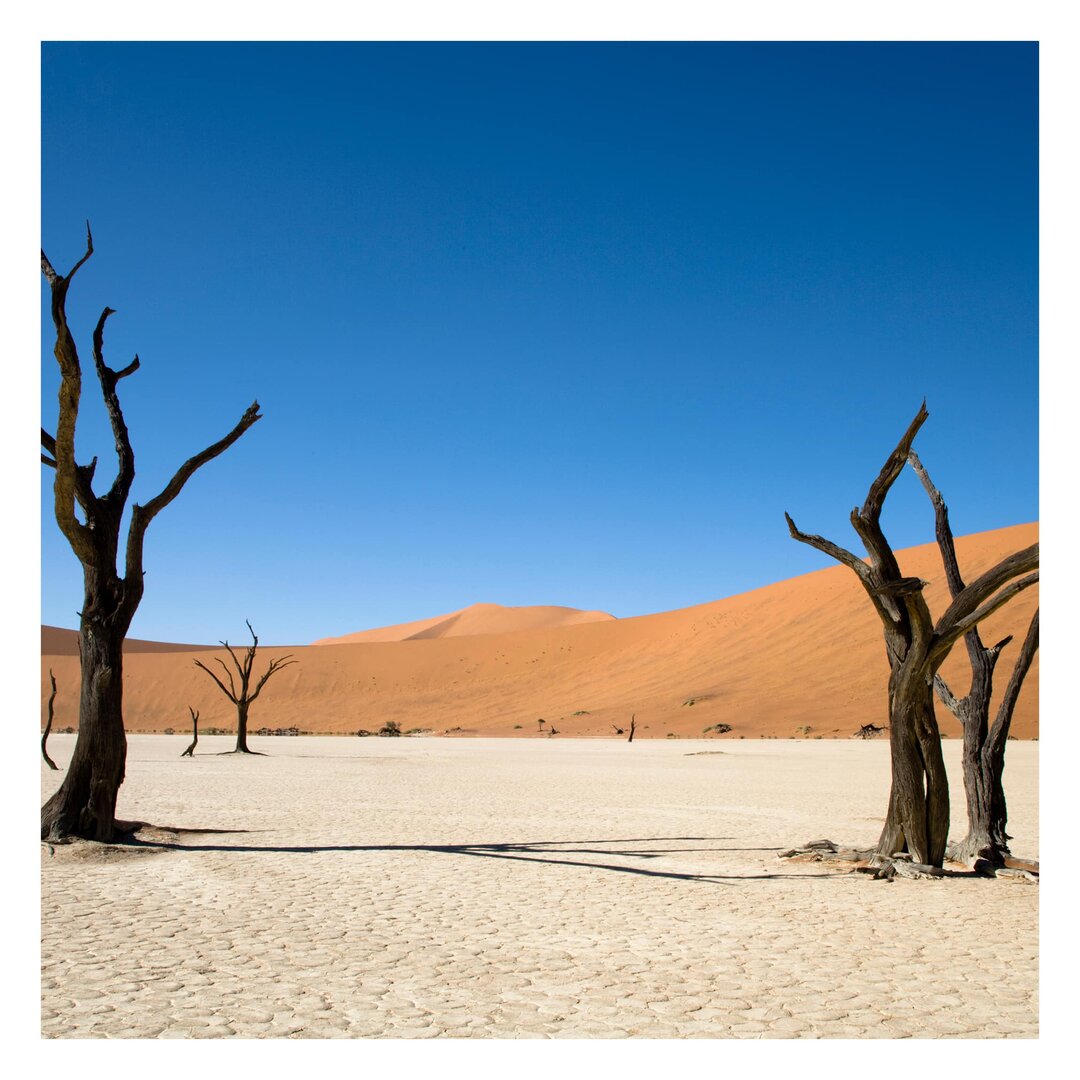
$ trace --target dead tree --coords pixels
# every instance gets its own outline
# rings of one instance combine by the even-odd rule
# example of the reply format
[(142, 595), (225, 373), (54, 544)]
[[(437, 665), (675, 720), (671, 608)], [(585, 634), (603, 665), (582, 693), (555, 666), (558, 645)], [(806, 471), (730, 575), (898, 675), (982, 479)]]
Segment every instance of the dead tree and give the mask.
[(632, 713), (632, 716), (629, 730), (628, 743), (632, 743), (634, 736), (636, 728), (636, 717)]
[(221, 658), (215, 656), (215, 661), (222, 667), (228, 680), (228, 686), (212, 671), (197, 659), (194, 664), (208, 674), (237, 709), (237, 741), (235, 749), (229, 753), (252, 753), (247, 744), (248, 710), (273, 674), (285, 667), (299, 662), (290, 658), (292, 654), (272, 660), (268, 668), (252, 690), (251, 686), (252, 670), (258, 646), (258, 639), (250, 623), (245, 620), (254, 641), (247, 649), (242, 662), (227, 641), (220, 642), (229, 654), (239, 679), (239, 687), (233, 677), (233, 673)]
[[(968, 695), (958, 699), (938, 673), (933, 684), (941, 701), (962, 724), (963, 736), (962, 758), (969, 831), (961, 842), (949, 846), (949, 857), (977, 868), (982, 862), (998, 868), (1011, 854), (1006, 831), (1007, 809), (1002, 780), (1006, 745), (1017, 698), (1039, 645), (1039, 613), (1036, 609), (992, 726), (990, 716), (994, 672), (1000, 655), (1013, 638), (1011, 634), (989, 648), (983, 644), (977, 625), (964, 635), (972, 676)], [(955, 599), (965, 588), (957, 557), (946, 503), (915, 451), (909, 452), (909, 461), (928, 495), (935, 510), (935, 531), (951, 596)]]
[(221, 454), (260, 418), (256, 401), (226, 436), (187, 460), (149, 503), (132, 505), (122, 572), (117, 567), (121, 525), (135, 473), (134, 454), (117, 392), (118, 382), (138, 370), (139, 357), (117, 372), (106, 365), (103, 356), (103, 332), (113, 308), (105, 307), (93, 333), (93, 358), (118, 457), (118, 471), (108, 491), (100, 495), (92, 490), (97, 458), (81, 466), (74, 457), (82, 378), (80, 362), (66, 314), (66, 297), (73, 277), (94, 252), (88, 224), (86, 252), (65, 277), (57, 273), (42, 251), (41, 269), (51, 291), (51, 313), (56, 332), (54, 353), (60, 368), (59, 408), (55, 436), (41, 429), (42, 462), (54, 470), (54, 511), (57, 524), (83, 567), (84, 591), (79, 633), (81, 676), (78, 737), (64, 782), (41, 810), (41, 839), (58, 840), (75, 836), (110, 842), (117, 829), (114, 805), (125, 774), (126, 742), (122, 711), (123, 642), (144, 591), (143, 553), (146, 530), (157, 514), (175, 499), (192, 475), (204, 464)]
[(190, 706), (188, 706), (192, 718), (193, 730), (193, 740), (187, 748), (183, 752), (181, 756), (185, 756), (192, 757), (198, 741), (198, 727), (199, 711), (194, 709)]
[(949, 795), (934, 704), (933, 678), (954, 644), (972, 628), (1038, 580), (1039, 549), (1037, 544), (1007, 557), (961, 591), (935, 623), (922, 592), (926, 582), (903, 575), (879, 522), (886, 495), (906, 464), (915, 436), (928, 416), (924, 403), (870, 488), (864, 504), (851, 512), (850, 520), (869, 556), (868, 562), (820, 536), (800, 533), (790, 515), (785, 514), (791, 537), (824, 552), (854, 571), (882, 623), (889, 666), (888, 705), (892, 783), (885, 823), (876, 851), (883, 858), (907, 851), (915, 862), (940, 868), (945, 858), (949, 820)]
[(57, 692), (56, 680), (51, 668), (49, 674), (51, 685), (51, 692), (47, 706), (47, 722), (41, 740), (41, 752), (44, 760), (50, 769), (56, 771), (58, 767), (48, 754), (46, 749), (47, 739), (50, 733), (54, 716), (54, 702)]

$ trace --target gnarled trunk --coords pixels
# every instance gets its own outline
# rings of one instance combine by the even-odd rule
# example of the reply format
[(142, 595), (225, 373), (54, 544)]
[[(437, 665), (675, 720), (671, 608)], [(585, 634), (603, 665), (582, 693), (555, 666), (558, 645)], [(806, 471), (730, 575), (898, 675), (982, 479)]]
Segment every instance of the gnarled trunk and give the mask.
[(72, 835), (107, 842), (115, 837), (115, 803), (125, 775), (126, 743), (122, 711), (123, 671), (123, 643), (130, 619), (123, 610), (123, 583), (114, 577), (99, 586), (96, 574), (87, 573), (84, 605), (79, 638), (81, 677), (78, 737), (64, 781), (41, 810), (41, 839), (59, 840)]
[(940, 867), (945, 855), (950, 815), (948, 786), (934, 710), (933, 690), (916, 671), (913, 676), (902, 667), (893, 679), (890, 713), (890, 747), (892, 782), (886, 819), (877, 849), (879, 855), (888, 856), (907, 851), (915, 862)]
[[(903, 574), (879, 521), (887, 494), (912, 455), (912, 442), (927, 415), (925, 402), (870, 487), (863, 505), (852, 510), (849, 521), (867, 549), (866, 561), (819, 535), (802, 533), (789, 515), (785, 515), (791, 537), (823, 552), (854, 570), (882, 624), (890, 669), (889, 700), (892, 788), (877, 854), (885, 858), (906, 850), (916, 862), (940, 869), (946, 853), (949, 818), (948, 784), (942, 757), (933, 697), (937, 672), (954, 644), (1023, 590), (1038, 582), (1038, 544), (1012, 554), (967, 586), (950, 581), (953, 602), (935, 623), (922, 593), (927, 582)], [(1009, 720), (999, 720), (986, 745), (1004, 745)]]
[[(1036, 610), (993, 724), (989, 716), (996, 666), (1003, 651), (1013, 639), (1011, 635), (988, 648), (983, 642), (977, 625), (964, 635), (972, 676), (968, 695), (958, 700), (940, 675), (935, 675), (934, 688), (944, 704), (961, 723), (963, 732), (962, 760), (969, 828), (964, 839), (948, 848), (950, 858), (976, 868), (1003, 866), (1010, 852), (1006, 830), (1007, 810), (1002, 780), (1006, 742), (1016, 701), (1039, 644), (1039, 618)], [(946, 504), (915, 451), (909, 451), (909, 460), (935, 508), (935, 532), (951, 594), (955, 600), (966, 588), (959, 565)]]

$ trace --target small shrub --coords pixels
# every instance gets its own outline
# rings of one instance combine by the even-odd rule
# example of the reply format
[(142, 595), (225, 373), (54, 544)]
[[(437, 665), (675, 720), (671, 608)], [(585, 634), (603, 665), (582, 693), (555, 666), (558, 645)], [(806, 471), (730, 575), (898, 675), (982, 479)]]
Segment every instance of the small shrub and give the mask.
[(518, 724), (514, 726), (514, 730), (522, 730), (522, 725)]
[(718, 723), (703, 730), (703, 734), (708, 734), (711, 732), (715, 732), (718, 734), (724, 734), (729, 733), (732, 729), (730, 725), (723, 723)]
[(401, 735), (400, 725), (396, 721), (388, 720), (378, 732), (378, 736), (389, 737), (397, 737)]
[(796, 734), (808, 735), (812, 729), (810, 725), (803, 725), (796, 728)]
[(581, 716), (590, 715), (590, 713), (586, 710), (579, 710), (572, 713), (572, 716)]
[(358, 737), (367, 737), (371, 735), (370, 731), (366, 729), (359, 729), (354, 733)]

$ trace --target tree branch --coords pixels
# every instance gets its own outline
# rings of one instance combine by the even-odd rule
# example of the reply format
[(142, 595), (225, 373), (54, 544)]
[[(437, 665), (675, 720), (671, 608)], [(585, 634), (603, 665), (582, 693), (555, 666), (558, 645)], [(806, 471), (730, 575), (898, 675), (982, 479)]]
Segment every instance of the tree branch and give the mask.
[(287, 666), (298, 663), (298, 661), (290, 658), (293, 654), (287, 654), (286, 656), (272, 660), (270, 666), (261, 678), (258, 683), (255, 690), (248, 699), (249, 703), (254, 702), (265, 684), (274, 673)]
[(994, 722), (988, 736), (986, 745), (992, 748), (1004, 742), (1007, 737), (1014, 709), (1023, 683), (1030, 668), (1039, 645), (1039, 610), (1036, 609), (1030, 624)]
[(948, 653), (954, 643), (969, 630), (999, 609), (1021, 591), (1037, 583), (1040, 574), (1036, 572), (1009, 584), (979, 608), (957, 621), (953, 621), (945, 631), (935, 630), (933, 643), (930, 650), (931, 663), (939, 663)]
[(907, 460), (914, 438), (929, 415), (924, 400), (918, 412), (875, 480), (871, 485), (860, 513), (862, 519), (876, 521), (879, 517), (889, 490), (902, 471)]
[(954, 539), (949, 519), (948, 508), (940, 492), (933, 483), (916, 452), (912, 448), (908, 455), (908, 461), (916, 473), (929, 497), (935, 512), (935, 530), (937, 542), (941, 553), (951, 596), (954, 600), (965, 588), (956, 555)]
[(1036, 569), (1039, 564), (1039, 545), (1037, 543), (1004, 559), (962, 590), (942, 615), (935, 628), (935, 635), (943, 638), (948, 637), (955, 641), (954, 628), (963, 622), (969, 627), (975, 625), (983, 616), (974, 623), (968, 621), (968, 616), (1008, 581)]
[(122, 506), (126, 501), (135, 473), (134, 457), (129, 435), (116, 390), (116, 385), (120, 378), (130, 374), (138, 368), (138, 358), (121, 373), (112, 370), (105, 364), (103, 356), (103, 336), (105, 323), (110, 315), (115, 313), (114, 309), (105, 306), (93, 334), (93, 356), (102, 394), (112, 429), (119, 464), (117, 475), (109, 492), (105, 498)]
[(940, 675), (934, 675), (934, 688), (943, 704), (954, 716), (958, 713), (959, 702), (952, 693), (950, 689)]
[(162, 491), (143, 507), (136, 503), (132, 508), (132, 516), (129, 528), (126, 556), (125, 583), (131, 588), (141, 583), (143, 560), (143, 547), (145, 532), (153, 518), (178, 495), (188, 480), (200, 467), (219, 455), (232, 445), (261, 417), (257, 400), (245, 412), (237, 424), (225, 437), (187, 460), (180, 468)]
[[(225, 662), (219, 657), (215, 657), (214, 659), (223, 669), (228, 679), (234, 702), (237, 694), (232, 674)], [(226, 644), (226, 648), (228, 649), (228, 645)]]
[(218, 677), (208, 667), (198, 660), (194, 660), (195, 665), (203, 670), (211, 677), (229, 699), (236, 703), (236, 698), (224, 685)]
[[(92, 255), (94, 250), (91, 229), (89, 220), (86, 221), (87, 244), (86, 251), (82, 257), (69, 272), (66, 276), (66, 282), (69, 283), (78, 271)], [(44, 253), (42, 253), (43, 262), (48, 262), (44, 258)]]
[(58, 395), (58, 421), (55, 440), (46, 448), (55, 463), (54, 496), (54, 512), (58, 526), (83, 565), (91, 565), (95, 557), (94, 539), (88, 524), (81, 524), (75, 516), (75, 502), (79, 502), (89, 518), (96, 501), (88, 486), (80, 489), (80, 474), (75, 458), (75, 432), (81, 393), (81, 370), (77, 349), (66, 320), (66, 295), (71, 279), (93, 252), (92, 236), (87, 222), (87, 251), (65, 279), (57, 273), (42, 250), (41, 255), (42, 272), (49, 284), (51, 293), (51, 312), (56, 334), (54, 353), (60, 368), (61, 380)]
[(805, 534), (798, 529), (790, 515), (785, 512), (790, 534), (793, 538), (826, 554), (852, 569), (858, 577), (883, 623), (889, 627), (900, 620), (899, 612), (893, 600), (886, 594), (881, 592), (873, 579), (870, 566), (851, 552), (816, 534)]
[[(872, 482), (862, 508), (853, 509), (850, 516), (851, 524), (863, 542), (879, 581), (895, 581), (903, 577), (895, 556), (880, 526), (880, 516), (886, 496), (908, 460), (908, 455), (914, 438), (929, 415), (924, 400), (918, 412), (883, 466), (877, 478)], [(929, 624), (922, 628), (927, 634), (931, 631)]]

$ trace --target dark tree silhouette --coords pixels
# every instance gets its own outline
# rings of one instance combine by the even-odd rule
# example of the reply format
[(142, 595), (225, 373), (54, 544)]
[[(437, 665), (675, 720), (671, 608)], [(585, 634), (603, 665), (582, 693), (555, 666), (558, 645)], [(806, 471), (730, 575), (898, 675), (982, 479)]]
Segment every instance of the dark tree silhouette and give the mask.
[(249, 621), (245, 620), (254, 641), (247, 649), (242, 662), (227, 641), (221, 642), (231, 658), (239, 680), (239, 686), (233, 677), (233, 673), (221, 658), (215, 656), (215, 661), (221, 666), (228, 680), (228, 686), (212, 671), (197, 659), (194, 664), (208, 674), (237, 709), (237, 743), (235, 749), (228, 753), (258, 753), (250, 750), (247, 743), (248, 710), (273, 674), (285, 667), (299, 662), (290, 658), (292, 654), (272, 660), (268, 668), (255, 685), (254, 689), (251, 688), (252, 670), (258, 646), (258, 639)]
[(187, 756), (192, 757), (198, 741), (198, 729), (199, 711), (189, 706), (188, 707), (191, 715), (193, 728), (193, 739), (187, 748), (183, 751), (181, 756)]
[(109, 842), (118, 830), (115, 814), (116, 797), (125, 775), (126, 741), (122, 712), (123, 642), (144, 591), (143, 553), (146, 530), (158, 513), (171, 503), (196, 471), (229, 447), (260, 418), (256, 401), (225, 437), (187, 460), (158, 494), (145, 504), (133, 504), (127, 532), (123, 573), (117, 567), (121, 523), (135, 474), (134, 454), (117, 392), (118, 382), (138, 370), (139, 357), (118, 372), (108, 367), (103, 359), (103, 331), (113, 308), (103, 309), (93, 334), (93, 358), (118, 457), (118, 472), (108, 491), (100, 496), (92, 488), (97, 459), (80, 466), (75, 459), (75, 438), (82, 382), (80, 361), (64, 308), (71, 280), (94, 252), (88, 223), (86, 252), (65, 277), (57, 273), (42, 251), (40, 268), (51, 290), (51, 313), (56, 332), (54, 353), (60, 368), (59, 408), (55, 436), (41, 429), (42, 462), (55, 470), (54, 511), (57, 524), (83, 567), (84, 591), (79, 634), (81, 677), (78, 737), (64, 782), (41, 810), (41, 839), (59, 840), (73, 836)]
[[(989, 719), (995, 669), (1000, 655), (1012, 639), (1011, 634), (989, 648), (983, 644), (977, 625), (964, 635), (973, 679), (966, 697), (957, 699), (938, 673), (933, 682), (940, 699), (962, 725), (963, 737), (962, 761), (969, 828), (966, 837), (948, 848), (948, 857), (976, 868), (1003, 866), (1011, 854), (1006, 831), (1007, 808), (1002, 781), (1006, 744), (1016, 702), (1039, 645), (1039, 613), (1036, 609), (992, 726)], [(965, 588), (957, 557), (946, 503), (915, 451), (909, 452), (909, 461), (928, 495), (935, 510), (935, 532), (952, 598), (958, 597)]]
[(50, 733), (54, 717), (54, 703), (57, 692), (56, 680), (51, 668), (49, 674), (51, 685), (51, 693), (48, 700), (47, 709), (47, 722), (41, 740), (41, 752), (44, 760), (51, 770), (59, 770), (57, 766), (48, 754), (46, 746), (48, 737)]
[(629, 730), (628, 743), (632, 743), (634, 736), (636, 728), (636, 716), (632, 715), (630, 726)]
[(949, 821), (949, 795), (934, 704), (934, 677), (954, 644), (980, 622), (1038, 579), (1039, 545), (1012, 554), (960, 591), (940, 618), (934, 623), (922, 591), (926, 582), (903, 575), (879, 522), (886, 495), (905, 466), (915, 436), (928, 416), (924, 403), (870, 488), (864, 504), (851, 512), (850, 520), (870, 556), (868, 562), (820, 536), (800, 533), (790, 515), (785, 514), (791, 536), (831, 556), (855, 572), (883, 625), (886, 652), (890, 667), (888, 703), (892, 783), (885, 824), (876, 850), (883, 859), (905, 851), (918, 863), (940, 868), (945, 858)]

